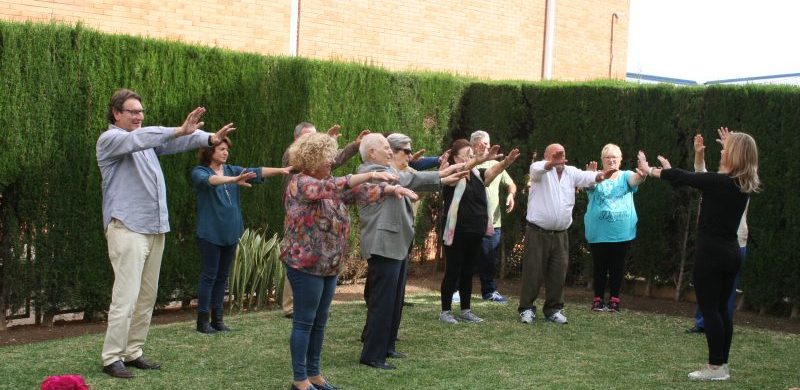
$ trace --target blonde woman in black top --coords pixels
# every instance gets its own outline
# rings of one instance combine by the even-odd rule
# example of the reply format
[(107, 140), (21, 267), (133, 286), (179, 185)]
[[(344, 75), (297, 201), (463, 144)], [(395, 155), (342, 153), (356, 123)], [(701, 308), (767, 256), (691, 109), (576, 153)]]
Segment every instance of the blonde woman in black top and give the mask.
[(730, 376), (728, 362), (733, 330), (733, 324), (727, 308), (727, 300), (734, 286), (735, 278), (741, 264), (737, 236), (737, 230), (751, 193), (758, 191), (760, 184), (758, 176), (758, 156), (756, 143), (749, 134), (732, 131), (724, 141), (719, 172), (715, 173), (695, 173), (671, 167), (665, 158), (658, 156), (662, 168), (650, 167), (643, 152), (639, 151), (639, 169), (655, 177), (670, 181), (678, 185), (687, 185), (701, 190), (704, 201), (701, 205), (697, 236), (697, 245), (693, 281), (699, 307), (705, 320), (705, 333), (709, 350), (708, 363), (699, 370), (690, 373), (688, 378), (698, 380), (727, 380)]

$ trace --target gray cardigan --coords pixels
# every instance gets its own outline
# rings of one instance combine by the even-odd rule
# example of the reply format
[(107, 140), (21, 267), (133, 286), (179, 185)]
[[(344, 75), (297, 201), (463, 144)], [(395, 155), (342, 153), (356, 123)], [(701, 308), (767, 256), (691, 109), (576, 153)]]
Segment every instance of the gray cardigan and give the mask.
[[(359, 207), (360, 226), (361, 230), (360, 251), (362, 259), (369, 259), (373, 254), (397, 260), (403, 260), (407, 257), (408, 251), (414, 237), (414, 217), (412, 211), (411, 202), (407, 197), (398, 198), (393, 195), (388, 195), (380, 202)], [(379, 172), (387, 171), (400, 177), (397, 184), (417, 192), (431, 192), (440, 190), (441, 184), (439, 172), (400, 172), (389, 166), (385, 166), (372, 163), (366, 163), (358, 166), (358, 173), (374, 171)]]

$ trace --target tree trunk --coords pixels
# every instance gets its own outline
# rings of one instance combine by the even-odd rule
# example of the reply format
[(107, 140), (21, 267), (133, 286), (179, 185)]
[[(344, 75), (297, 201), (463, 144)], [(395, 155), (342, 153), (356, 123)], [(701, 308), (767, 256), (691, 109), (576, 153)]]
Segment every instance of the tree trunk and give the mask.
[(759, 315), (764, 316), (762, 315), (766, 315), (766, 308), (765, 306), (761, 306), (759, 309)]
[(645, 290), (643, 295), (646, 297), (651, 298), (652, 291), (651, 289), (652, 287), (651, 278), (647, 278), (646, 281)]
[(5, 302), (1, 294), (0, 296), (0, 331), (5, 331), (7, 330), (6, 319), (6, 311)]
[(54, 325), (54, 320), (55, 312), (51, 310), (46, 310), (43, 314), (42, 318), (42, 322), (41, 325), (47, 327), (53, 327)]
[(800, 305), (796, 304), (794, 304), (791, 311), (790, 318), (796, 318), (800, 317)]
[[(685, 266), (687, 253), (688, 239), (690, 227), (689, 221), (691, 220), (692, 209), (688, 207), (686, 214), (684, 234), (681, 246), (680, 255), (680, 262), (678, 278), (674, 299), (677, 302), (681, 300), (683, 289), (683, 282), (685, 271)], [(695, 230), (699, 222), (699, 212), (695, 221)], [(701, 205), (702, 198), (700, 198), (697, 205), (698, 211)]]

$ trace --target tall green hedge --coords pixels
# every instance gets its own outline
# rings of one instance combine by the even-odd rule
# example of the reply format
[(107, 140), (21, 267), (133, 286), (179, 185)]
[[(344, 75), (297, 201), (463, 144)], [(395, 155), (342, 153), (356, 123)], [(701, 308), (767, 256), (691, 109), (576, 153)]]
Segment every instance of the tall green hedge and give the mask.
[[(798, 182), (798, 163), (790, 155), (798, 142), (791, 132), (800, 125), (799, 91), (792, 87), (756, 87), (675, 88), (668, 86), (637, 86), (613, 82), (583, 83), (483, 83), (442, 74), (396, 73), (359, 65), (247, 54), (134, 37), (103, 34), (79, 26), (0, 22), (0, 217), (0, 296), (7, 307), (18, 308), (30, 297), (47, 313), (70, 307), (103, 311), (109, 302), (113, 278), (102, 230), (100, 178), (94, 154), (96, 138), (107, 126), (104, 116), (108, 99), (114, 90), (123, 86), (140, 92), (147, 110), (145, 124), (179, 125), (194, 106), (206, 106), (206, 130), (213, 131), (231, 120), (237, 125), (230, 163), (247, 166), (277, 166), (292, 137), (292, 129), (299, 121), (312, 121), (323, 129), (335, 123), (342, 124), (345, 143), (365, 128), (382, 132), (402, 131), (414, 138), (414, 146), (438, 153), (449, 141), (478, 129), (487, 130), (506, 150), (517, 145), (524, 155), (510, 172), (521, 185), (533, 153), (556, 141), (566, 145), (568, 159), (577, 166), (598, 158), (602, 145), (610, 141), (621, 145), (629, 168), (638, 149), (666, 154), (676, 166), (691, 167), (691, 136), (699, 130), (711, 141), (720, 124), (752, 133), (760, 144), (764, 192), (753, 198), (750, 214), (751, 249), (744, 275), (747, 296), (762, 306), (774, 305), (785, 296), (800, 300), (796, 215), (799, 203), (788, 187)], [(670, 190), (668, 185), (652, 180), (643, 185), (635, 199), (640, 216), (639, 235), (628, 264), (631, 272), (663, 283), (674, 283), (684, 235), (688, 238), (686, 257), (691, 258), (692, 236), (697, 194), (690, 190)], [(161, 158), (167, 184), (171, 227), (161, 271), (159, 303), (193, 296), (200, 266), (194, 241), (195, 201), (187, 174), (197, 161), (191, 152)], [(264, 185), (245, 190), (242, 199), (246, 226), (281, 231), (283, 214), (279, 180), (270, 180)], [(581, 224), (586, 198), (579, 196), (572, 236), (574, 249), (572, 274), (578, 279), (589, 272)], [(525, 199), (520, 195), (517, 210), (503, 221), (508, 254), (520, 240), (524, 221)], [(710, 146), (709, 167), (716, 167), (718, 159)]]

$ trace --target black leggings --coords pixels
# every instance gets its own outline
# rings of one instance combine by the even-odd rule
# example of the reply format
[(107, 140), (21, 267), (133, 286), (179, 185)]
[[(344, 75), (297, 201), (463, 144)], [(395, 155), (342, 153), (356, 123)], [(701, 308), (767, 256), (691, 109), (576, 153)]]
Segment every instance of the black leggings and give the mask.
[(605, 289), (607, 280), (609, 285), (610, 297), (614, 297), (619, 298), (624, 269), (625, 259), (632, 241), (625, 241), (623, 242), (611, 242), (593, 243), (589, 244), (592, 253), (593, 259), (594, 279), (593, 277), (594, 293), (595, 297), (604, 298)]
[(472, 282), (473, 268), (477, 263), (482, 255), (482, 243), (483, 235), (475, 233), (455, 233), (453, 242), (451, 246), (445, 246), (446, 266), (445, 274), (441, 286), (441, 303), (443, 311), (451, 310), (452, 302), (452, 296), (456, 289), (456, 283), (460, 297), (460, 305), (462, 310), (470, 309), (472, 286)]
[(736, 241), (725, 243), (714, 240), (699, 240), (698, 242), (693, 279), (694, 287), (699, 307), (704, 319), (704, 327), (709, 351), (708, 358), (708, 363), (714, 365), (721, 365), (728, 362), (733, 330), (732, 318), (728, 312), (728, 299), (734, 287), (735, 279), (741, 265), (741, 259)]

